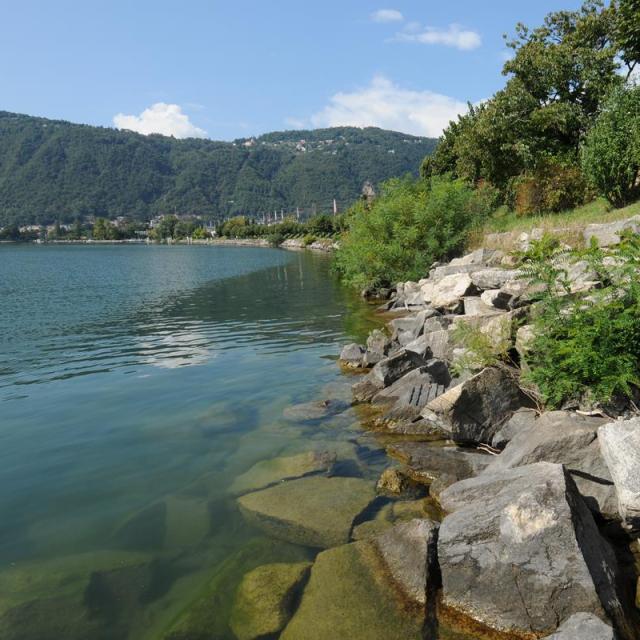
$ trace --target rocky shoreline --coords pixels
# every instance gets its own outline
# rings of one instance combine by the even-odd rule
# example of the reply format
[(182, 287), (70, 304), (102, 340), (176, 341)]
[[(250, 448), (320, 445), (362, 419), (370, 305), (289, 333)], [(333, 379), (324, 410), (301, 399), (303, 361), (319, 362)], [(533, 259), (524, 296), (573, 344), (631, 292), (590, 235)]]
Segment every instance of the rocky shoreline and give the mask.
[[(418, 521), (438, 530), (433, 562), (427, 573), (427, 590), (437, 591), (440, 621), (453, 621), (475, 638), (625, 639), (640, 638), (639, 617), (635, 606), (640, 504), (640, 418), (626, 414), (615, 419), (599, 411), (543, 411), (529, 393), (520, 389), (518, 366), (455, 367), (466, 351), (456, 341), (456, 327), (465, 322), (491, 339), (508, 341), (515, 363), (523, 362), (533, 328), (527, 324), (532, 287), (514, 267), (512, 257), (499, 250), (483, 248), (447, 264), (435, 264), (428, 277), (418, 282), (399, 283), (393, 292), (383, 290), (384, 310), (397, 316), (389, 321), (388, 332), (374, 331), (365, 345), (347, 344), (340, 356), (344, 367), (365, 373), (353, 387), (354, 399), (371, 407), (370, 427), (398, 440), (387, 445), (388, 454), (400, 464), (386, 470), (377, 487), (397, 495), (418, 484), (424, 486), (443, 512), (441, 521)], [(605, 225), (590, 225), (583, 233), (587, 243), (593, 237), (601, 248), (617, 244), (619, 232), (627, 227), (637, 232), (638, 219)], [(599, 284), (585, 262), (570, 268), (571, 291), (584, 295)], [(517, 238), (523, 249), (535, 233)]]

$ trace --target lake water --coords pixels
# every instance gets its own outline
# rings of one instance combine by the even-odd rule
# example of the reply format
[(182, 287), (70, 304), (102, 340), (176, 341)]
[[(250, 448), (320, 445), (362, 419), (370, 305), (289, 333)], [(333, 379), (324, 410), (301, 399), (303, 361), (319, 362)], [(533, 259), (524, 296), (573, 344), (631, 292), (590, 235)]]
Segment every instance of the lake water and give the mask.
[(329, 447), (356, 458), (365, 476), (375, 478), (385, 460), (381, 449), (361, 431), (351, 410), (323, 423), (296, 422), (282, 417), (286, 406), (326, 397), (346, 397), (349, 381), (334, 362), (342, 342), (363, 338), (376, 323), (367, 307), (331, 277), (326, 257), (268, 249), (223, 247), (109, 246), (4, 246), (0, 246), (0, 637), (6, 640), (83, 639), (232, 638), (226, 622), (234, 591), (243, 572), (266, 562), (311, 559), (313, 550), (272, 540), (243, 522), (229, 489), (234, 480), (261, 460)]

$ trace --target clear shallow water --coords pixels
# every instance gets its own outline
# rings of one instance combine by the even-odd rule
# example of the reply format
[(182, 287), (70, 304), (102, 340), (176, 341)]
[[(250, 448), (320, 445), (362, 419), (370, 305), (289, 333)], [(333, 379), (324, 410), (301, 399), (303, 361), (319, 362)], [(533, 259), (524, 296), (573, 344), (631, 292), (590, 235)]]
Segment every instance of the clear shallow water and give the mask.
[[(362, 303), (330, 278), (327, 258), (270, 249), (137, 246), (80, 247), (72, 246), (38, 247), (0, 246), (0, 638), (228, 638), (226, 617), (235, 586), (245, 570), (266, 562), (311, 558), (313, 551), (273, 541), (244, 524), (227, 489), (234, 479), (262, 459), (331, 447), (355, 452), (373, 479), (384, 460), (379, 448), (362, 434), (351, 411), (318, 426), (283, 420), (282, 411), (290, 404), (343, 394), (349, 380), (340, 375), (334, 359), (342, 342), (362, 338), (375, 323)], [(185, 627), (208, 629), (206, 637), (184, 632)]]

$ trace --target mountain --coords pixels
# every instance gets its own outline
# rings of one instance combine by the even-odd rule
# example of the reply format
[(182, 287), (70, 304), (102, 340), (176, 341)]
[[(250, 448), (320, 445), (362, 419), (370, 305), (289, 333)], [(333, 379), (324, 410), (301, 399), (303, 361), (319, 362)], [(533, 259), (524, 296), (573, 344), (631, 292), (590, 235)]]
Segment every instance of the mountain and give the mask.
[(226, 142), (198, 139), (179, 140), (159, 135), (142, 135), (127, 131), (76, 124), (0, 111), (0, 224), (66, 222), (92, 215), (113, 218), (123, 215), (141, 219), (164, 213), (197, 214), (213, 218), (242, 213), (255, 216), (276, 210), (329, 211), (334, 197), (342, 209), (358, 197), (365, 180), (376, 184), (392, 176), (416, 172), (423, 157), (433, 151), (437, 140), (372, 128), (342, 127), (304, 131), (273, 132), (259, 137)]

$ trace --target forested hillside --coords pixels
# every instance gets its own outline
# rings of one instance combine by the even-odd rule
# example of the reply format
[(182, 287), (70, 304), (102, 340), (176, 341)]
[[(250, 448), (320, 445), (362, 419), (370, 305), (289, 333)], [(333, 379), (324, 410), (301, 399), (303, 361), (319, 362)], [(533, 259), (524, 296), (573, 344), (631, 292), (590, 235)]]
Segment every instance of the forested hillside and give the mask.
[(281, 209), (326, 210), (334, 198), (342, 205), (347, 205), (357, 197), (365, 180), (376, 184), (392, 176), (415, 172), (425, 154), (431, 153), (437, 141), (373, 128), (360, 129), (351, 127), (272, 133), (257, 138), (225, 142), (197, 139), (179, 140), (158, 135), (146, 136), (130, 132), (50, 120), (0, 111), (0, 224), (21, 223), (65, 222), (91, 215), (113, 218), (122, 215), (143, 218), (165, 213), (198, 214), (215, 217), (237, 214), (255, 215)]

